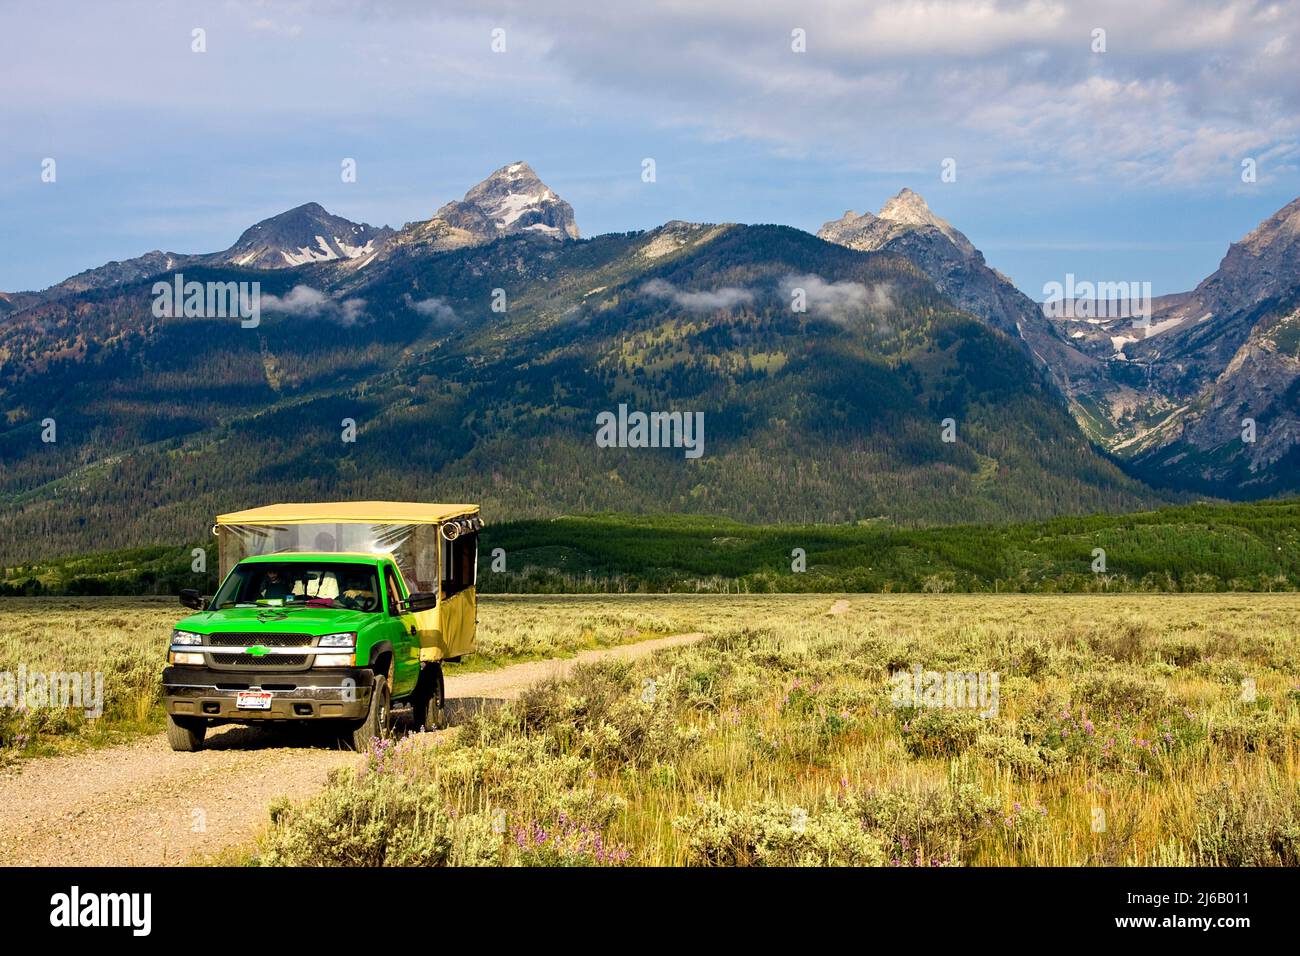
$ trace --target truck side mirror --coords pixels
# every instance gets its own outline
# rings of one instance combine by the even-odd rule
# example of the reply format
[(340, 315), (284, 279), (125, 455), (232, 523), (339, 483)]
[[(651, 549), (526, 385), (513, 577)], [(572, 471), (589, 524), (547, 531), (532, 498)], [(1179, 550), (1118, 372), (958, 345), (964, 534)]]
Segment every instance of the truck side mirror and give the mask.
[(437, 606), (437, 592), (412, 592), (405, 602), (405, 610), (411, 613), (430, 610)]
[(206, 602), (198, 589), (182, 589), (179, 593), (179, 599), (181, 604), (186, 607), (200, 611), (205, 609)]

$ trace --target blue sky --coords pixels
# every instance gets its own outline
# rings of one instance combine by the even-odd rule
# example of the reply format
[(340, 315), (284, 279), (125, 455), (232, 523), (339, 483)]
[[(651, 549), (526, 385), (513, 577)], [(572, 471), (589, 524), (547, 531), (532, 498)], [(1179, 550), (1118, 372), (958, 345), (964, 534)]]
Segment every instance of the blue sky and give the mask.
[[(1300, 193), (1300, 5), (1189, 0), (1059, 3), (1052, 0), (780, 3), (655, 1), (407, 2), (84, 2), (0, 6), (0, 57), (6, 77), (0, 112), (0, 290), (41, 288), (88, 267), (155, 249), (200, 253), (225, 248), (251, 223), (309, 200), (355, 220), (396, 225), (423, 218), (501, 165), (522, 159), (573, 206), (583, 235), (653, 227), (668, 220), (778, 222), (812, 230), (847, 210), (875, 210), (903, 186), (914, 188), (1032, 297), (1069, 272), (1086, 279), (1150, 281), (1156, 294), (1188, 289), (1214, 269), (1229, 244)], [(339, 163), (357, 159), (358, 182), (342, 183)], [(40, 182), (44, 158), (57, 161), (57, 182)], [(641, 162), (656, 160), (657, 183), (642, 183)], [(1257, 161), (1257, 182), (1241, 182), (1244, 158)], [(956, 159), (956, 182), (941, 182), (941, 162)], [(206, 30), (206, 53), (191, 50), (195, 28)], [(791, 50), (794, 29), (806, 31), (806, 53)], [(492, 51), (493, 30), (504, 30), (505, 52)], [(1105, 52), (1093, 51), (1097, 29), (1105, 30)]]

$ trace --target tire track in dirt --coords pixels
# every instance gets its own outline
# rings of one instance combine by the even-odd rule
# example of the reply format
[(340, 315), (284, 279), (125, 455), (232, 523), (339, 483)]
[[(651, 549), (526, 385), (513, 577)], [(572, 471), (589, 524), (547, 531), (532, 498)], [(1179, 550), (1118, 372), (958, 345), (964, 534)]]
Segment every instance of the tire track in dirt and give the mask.
[[(163, 733), (115, 747), (28, 761), (0, 773), (0, 865), (142, 865), (177, 865), (249, 843), (268, 821), (267, 806), (277, 797), (306, 798), (323, 786), (331, 769), (354, 765), (361, 759), (318, 728), (262, 728), (234, 726), (210, 730), (204, 750), (196, 753), (173, 753)], [(448, 711), (453, 723), (479, 707), (516, 698), (525, 688), (547, 679), (563, 677), (579, 664), (607, 658), (633, 659), (702, 639), (703, 633), (691, 633), (578, 653), (575, 657), (523, 663), (490, 671), (447, 676)]]

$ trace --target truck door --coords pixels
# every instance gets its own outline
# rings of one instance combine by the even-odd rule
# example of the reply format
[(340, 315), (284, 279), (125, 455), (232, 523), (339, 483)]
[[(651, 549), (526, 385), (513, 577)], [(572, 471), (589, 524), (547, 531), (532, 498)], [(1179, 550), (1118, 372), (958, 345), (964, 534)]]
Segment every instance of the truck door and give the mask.
[(419, 656), (419, 641), (416, 634), (414, 615), (400, 613), (400, 602), (408, 596), (404, 581), (391, 564), (384, 564), (385, 613), (390, 619), (389, 638), (394, 649), (394, 697), (406, 696), (415, 687), (418, 677), (420, 663)]

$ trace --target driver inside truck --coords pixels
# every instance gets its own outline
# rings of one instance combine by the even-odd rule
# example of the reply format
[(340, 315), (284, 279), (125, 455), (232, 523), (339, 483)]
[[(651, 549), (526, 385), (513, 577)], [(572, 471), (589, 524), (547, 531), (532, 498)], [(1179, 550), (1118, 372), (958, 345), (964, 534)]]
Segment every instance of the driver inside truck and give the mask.
[(376, 604), (375, 594), (371, 589), (371, 581), (368, 574), (354, 572), (345, 575), (341, 587), (341, 596), (346, 604), (366, 610), (371, 610)]
[(272, 568), (266, 572), (260, 595), (261, 599), (285, 599), (293, 594), (293, 586), (285, 574), (278, 569)]

